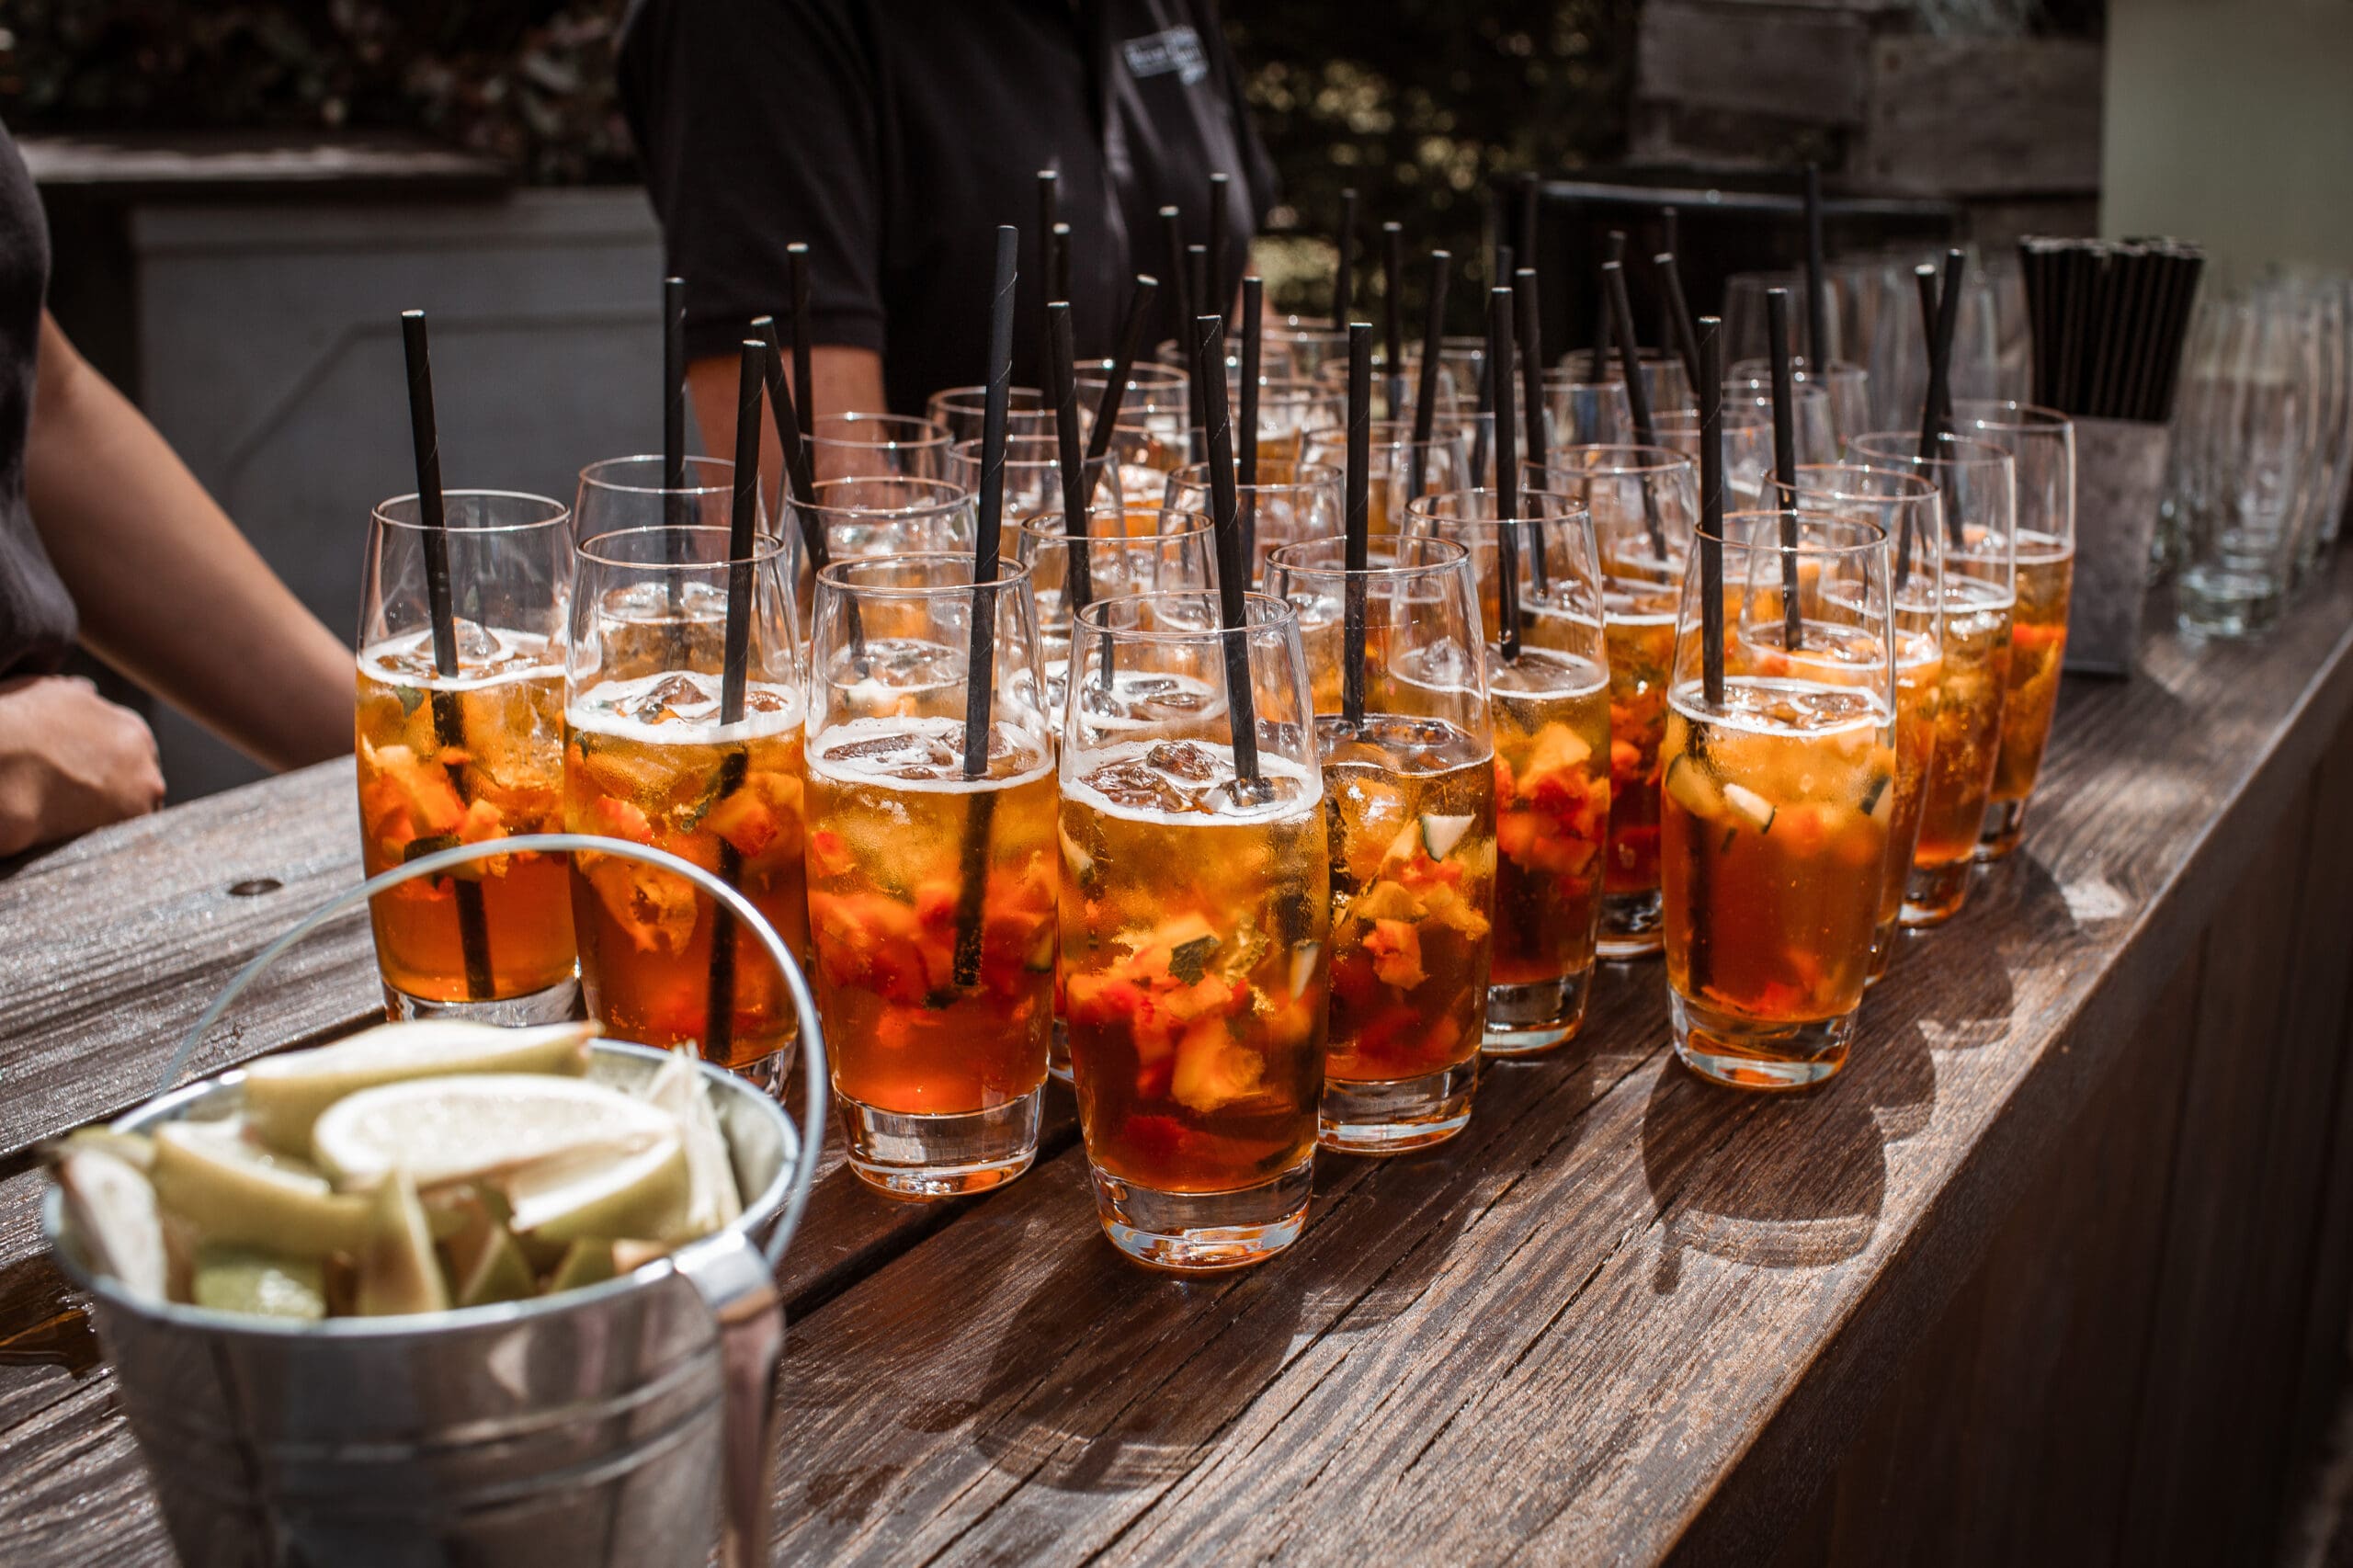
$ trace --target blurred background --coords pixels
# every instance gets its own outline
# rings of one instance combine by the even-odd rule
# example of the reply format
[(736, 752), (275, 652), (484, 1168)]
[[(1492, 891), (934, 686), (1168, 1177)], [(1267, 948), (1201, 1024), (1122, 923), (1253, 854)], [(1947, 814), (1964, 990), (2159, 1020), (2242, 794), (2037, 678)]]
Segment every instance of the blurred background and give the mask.
[[(1947, 242), (1973, 246), (1986, 302), (1984, 391), (2011, 391), (2022, 347), (2006, 314), (2019, 233), (2174, 234), (2206, 244), (2217, 278), (2353, 264), (2353, 6), (2336, 0), (1290, 0), (1228, 10), (1227, 28), (1284, 189), (1256, 261), (1285, 309), (1325, 311), (1340, 188), (1362, 192), (1365, 236), (1393, 216), (1415, 255), (1442, 243), (1474, 277), (1497, 230), (1525, 246), (1523, 210), (1535, 212), (1548, 356), (1588, 341), (1600, 235), (1622, 227), (1638, 259), (1665, 243), (1668, 206), (1695, 309), (1722, 309), (1733, 275), (1798, 259), (1797, 170), (1813, 161), (1824, 171), (1833, 255), (1891, 274)], [(137, 399), (295, 589), (337, 631), (354, 624), (358, 546), (371, 501), (410, 488), (394, 308), (432, 310), (448, 481), (570, 494), (583, 460), (658, 446), (655, 232), (614, 99), (610, 57), (622, 0), (15, 0), (0, 17), (0, 118), (23, 142), (54, 229), (53, 309), (93, 359)], [(144, 701), (161, 736), (175, 799), (254, 777), (249, 764)], [(1646, 267), (1633, 266), (1640, 321), (1656, 330)], [(1474, 330), (1472, 290), (1456, 290), (1457, 330)]]

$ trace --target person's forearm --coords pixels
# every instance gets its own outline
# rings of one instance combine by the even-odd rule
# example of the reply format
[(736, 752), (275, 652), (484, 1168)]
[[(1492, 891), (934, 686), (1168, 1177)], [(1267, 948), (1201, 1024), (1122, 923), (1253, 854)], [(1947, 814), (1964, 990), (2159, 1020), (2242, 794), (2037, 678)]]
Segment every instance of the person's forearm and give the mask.
[(353, 656), (278, 578), (142, 414), (79, 356), (54, 323), (44, 316), (36, 392), (27, 449), (28, 500), (42, 542), (78, 608), (84, 642), (102, 659), (267, 765), (291, 767), (349, 752), (352, 745)]
[[(817, 412), (824, 415), (887, 411), (881, 355), (868, 349), (820, 346), (812, 350), (812, 379), (815, 386)], [(740, 358), (715, 357), (693, 361), (689, 368), (689, 384), (706, 455), (733, 459), (736, 401), (740, 386)], [(766, 489), (772, 490), (780, 472), (781, 453), (771, 415), (763, 420), (761, 466)]]

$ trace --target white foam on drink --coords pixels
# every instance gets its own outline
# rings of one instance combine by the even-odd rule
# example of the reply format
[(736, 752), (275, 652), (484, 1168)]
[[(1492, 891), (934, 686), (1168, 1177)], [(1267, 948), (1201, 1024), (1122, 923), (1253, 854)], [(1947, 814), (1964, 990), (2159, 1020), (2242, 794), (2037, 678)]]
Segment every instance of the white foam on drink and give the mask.
[(709, 673), (668, 671), (621, 681), (603, 681), (574, 699), (566, 709), (566, 723), (571, 729), (613, 738), (655, 744), (735, 743), (780, 734), (801, 727), (804, 716), (803, 695), (794, 687), (767, 682), (746, 682), (745, 718), (733, 723), (720, 723), (722, 677)]
[(1007, 789), (1042, 778), (1053, 769), (1051, 748), (1039, 748), (1011, 727), (1000, 723), (992, 729), (991, 767), (1007, 755), (1027, 759), (1031, 764), (1017, 773), (968, 780), (961, 770), (965, 724), (952, 718), (869, 717), (832, 726), (805, 753), (808, 771), (844, 785), (880, 784), (893, 790), (966, 794), (982, 788)]
[(1606, 691), (1608, 683), (1606, 670), (1593, 659), (1544, 647), (1523, 644), (1518, 658), (1508, 662), (1497, 655), (1491, 660), (1489, 674), (1491, 693), (1499, 697), (1539, 696), (1552, 698), (1582, 697)]
[[(1693, 724), (1760, 735), (1820, 737), (1883, 730), (1893, 723), (1893, 714), (1879, 693), (1864, 689), (1790, 680), (1729, 677), (1725, 684), (1725, 704), (1712, 710), (1706, 702), (1699, 680), (1679, 683), (1669, 695), (1672, 706)], [(1790, 718), (1778, 717), (1756, 710), (1760, 699), (1776, 699), (1782, 711), (1796, 710)]]
[(460, 668), (458, 676), (444, 677), (438, 673), (430, 629), (369, 644), (356, 656), (358, 668), (366, 677), (387, 686), (449, 691), (474, 689), (562, 673), (562, 659), (544, 635), (482, 626), (462, 619), (456, 624)]
[[(1238, 823), (1268, 823), (1322, 812), (1321, 769), (1312, 774), (1290, 760), (1260, 753), (1261, 778), (1288, 785), (1262, 805), (1242, 805), (1222, 789), (1238, 780), (1228, 751), (1197, 743), (1131, 742), (1086, 754), (1085, 775), (1066, 766), (1061, 784), (1063, 794), (1103, 813), (1130, 821), (1180, 828)], [(1219, 792), (1211, 809), (1173, 810), (1117, 798), (1088, 781), (1108, 768), (1141, 768), (1194, 807), (1208, 805), (1213, 790)], [(1155, 767), (1146, 758), (1157, 746), (1173, 744), (1186, 745), (1211, 760), (1208, 776), (1184, 777)]]

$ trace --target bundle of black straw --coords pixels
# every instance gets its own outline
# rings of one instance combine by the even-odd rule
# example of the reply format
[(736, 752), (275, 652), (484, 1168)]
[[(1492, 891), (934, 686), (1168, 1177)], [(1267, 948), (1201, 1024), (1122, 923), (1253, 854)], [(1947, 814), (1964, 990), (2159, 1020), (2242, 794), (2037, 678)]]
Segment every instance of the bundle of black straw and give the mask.
[(2069, 415), (2160, 423), (2171, 417), (2186, 335), (2203, 263), (2200, 248), (2166, 238), (2114, 241), (2029, 237), (2018, 242), (2033, 351), (2032, 403)]

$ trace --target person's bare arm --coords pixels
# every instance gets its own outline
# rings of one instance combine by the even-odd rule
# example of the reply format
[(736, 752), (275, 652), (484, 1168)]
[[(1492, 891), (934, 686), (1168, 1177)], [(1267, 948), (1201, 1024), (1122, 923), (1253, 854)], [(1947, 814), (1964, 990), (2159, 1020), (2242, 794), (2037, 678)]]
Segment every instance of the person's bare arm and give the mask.
[(353, 743), (353, 656), (278, 578), (142, 415), (80, 356), (52, 320), (44, 315), (26, 461), (28, 505), (45, 548), (78, 608), (84, 642), (102, 659), (268, 766), (287, 768), (348, 753)]
[(47, 676), (0, 680), (0, 858), (156, 810), (165, 789), (154, 738), (139, 714), (98, 697), (92, 683), (80, 677)]
[[(811, 369), (820, 415), (887, 412), (881, 355), (870, 349), (823, 346), (813, 348)], [(740, 358), (715, 357), (693, 361), (689, 367), (688, 385), (707, 455), (731, 459), (734, 449), (734, 416), (740, 383)], [(782, 460), (771, 415), (763, 419), (761, 469), (767, 489), (772, 490)], [(797, 385), (793, 390), (796, 401), (802, 395)]]

